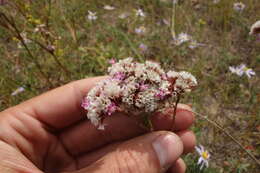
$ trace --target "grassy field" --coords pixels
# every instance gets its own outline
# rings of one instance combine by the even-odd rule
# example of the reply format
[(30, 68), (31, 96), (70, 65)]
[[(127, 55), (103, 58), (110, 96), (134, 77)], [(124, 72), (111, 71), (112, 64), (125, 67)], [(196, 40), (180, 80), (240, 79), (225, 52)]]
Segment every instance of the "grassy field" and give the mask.
[[(131, 56), (140, 61), (148, 59), (160, 62), (165, 69), (172, 69), (189, 71), (197, 77), (199, 86), (195, 91), (185, 97), (181, 102), (193, 105), (194, 110), (221, 124), (227, 132), (233, 136), (250, 152), (260, 160), (260, 43), (255, 37), (248, 34), (253, 23), (260, 19), (260, 0), (241, 0), (245, 5), (244, 11), (237, 11), (232, 7), (236, 0), (221, 0), (215, 4), (213, 0), (179, 0), (174, 9), (171, 0), (87, 0), (65, 0), (61, 1), (45, 0), (38, 1), (28, 0), (6, 0), (6, 5), (0, 5), (1, 16), (0, 21), (0, 110), (4, 109), (51, 89), (77, 79), (106, 74), (106, 70), (109, 65), (108, 60), (112, 58), (121, 59)], [(211, 153), (210, 166), (204, 173), (245, 172), (250, 173), (259, 172), (256, 163), (230, 139), (212, 125), (203, 119), (198, 118), (193, 128), (198, 138), (198, 143), (203, 145)], [(244, 63), (257, 74), (249, 79), (246, 75), (240, 76), (230, 73), (229, 66), (236, 66)], [(191, 48), (191, 41), (176, 46), (173, 39), (174, 34), (186, 33), (199, 43), (196, 48)], [(198, 155), (194, 153), (185, 156), (188, 166), (188, 173), (194, 173), (201, 172), (196, 166)], [(97, 20), (89, 20), (88, 11), (96, 13)], [(143, 10), (145, 17), (135, 15), (138, 8)], [(18, 87), (23, 87), (24, 91), (18, 94), (13, 93)], [(104, 9), (104, 5), (111, 5), (116, 8), (112, 10)], [(143, 27), (143, 33), (137, 33), (136, 28)], [(173, 18), (175, 22), (174, 28), (171, 24)]]

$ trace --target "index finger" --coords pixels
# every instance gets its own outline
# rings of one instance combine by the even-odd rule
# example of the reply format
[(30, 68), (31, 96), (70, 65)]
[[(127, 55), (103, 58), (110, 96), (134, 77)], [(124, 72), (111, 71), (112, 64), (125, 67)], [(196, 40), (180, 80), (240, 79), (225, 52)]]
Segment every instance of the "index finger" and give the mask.
[(81, 102), (84, 97), (88, 91), (100, 81), (106, 78), (105, 76), (100, 76), (102, 77), (97, 77), (85, 79), (73, 82), (70, 83), (52, 90), (34, 98), (22, 103), (11, 109), (17, 109), (26, 113), (34, 117), (45, 124), (56, 129), (64, 128), (73, 124), (82, 119), (85, 111), (81, 107)]

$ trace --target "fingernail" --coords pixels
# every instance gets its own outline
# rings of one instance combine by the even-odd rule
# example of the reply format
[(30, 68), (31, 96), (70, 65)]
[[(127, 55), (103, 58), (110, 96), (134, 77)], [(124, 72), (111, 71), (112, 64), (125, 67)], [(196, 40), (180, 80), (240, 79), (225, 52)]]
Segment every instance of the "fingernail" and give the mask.
[(183, 148), (182, 144), (180, 140), (176, 135), (172, 134), (167, 134), (165, 135), (159, 136), (152, 144), (158, 159), (160, 163), (161, 168), (169, 168), (175, 160), (177, 160), (182, 153)]

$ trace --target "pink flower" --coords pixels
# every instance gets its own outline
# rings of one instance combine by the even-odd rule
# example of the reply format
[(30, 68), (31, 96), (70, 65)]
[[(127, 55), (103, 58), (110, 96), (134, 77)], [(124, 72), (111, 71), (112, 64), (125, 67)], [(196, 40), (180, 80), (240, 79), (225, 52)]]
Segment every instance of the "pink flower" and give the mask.
[(149, 85), (147, 84), (143, 84), (143, 83), (139, 86), (141, 92), (142, 91), (146, 91), (144, 90), (148, 89)]
[(112, 116), (112, 112), (113, 113), (117, 110), (117, 106), (116, 105), (113, 101), (111, 104), (107, 106), (106, 110), (106, 114), (110, 116), (111, 114)]
[(116, 62), (117, 61), (113, 58), (109, 60), (108, 63), (111, 64), (115, 64)]
[(158, 99), (163, 100), (164, 99), (166, 95), (165, 91), (161, 90), (155, 94), (155, 97), (160, 98)]
[(83, 99), (81, 106), (82, 107), (86, 110), (87, 110), (90, 104), (90, 101), (89, 100), (85, 98), (86, 99)]
[(123, 80), (125, 78), (125, 74), (122, 72), (118, 72), (114, 74), (113, 79)]

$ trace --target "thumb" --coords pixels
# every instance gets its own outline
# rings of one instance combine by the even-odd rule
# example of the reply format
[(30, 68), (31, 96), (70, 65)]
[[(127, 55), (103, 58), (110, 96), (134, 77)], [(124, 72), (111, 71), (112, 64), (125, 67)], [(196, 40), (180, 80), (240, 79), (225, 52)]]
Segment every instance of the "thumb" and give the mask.
[(149, 134), (132, 139), (119, 145), (112, 151), (86, 169), (89, 170), (86, 172), (105, 173), (109, 172), (118, 173), (131, 173), (135, 172), (150, 173), (155, 173), (164, 172), (173, 165), (176, 160), (180, 157), (183, 151), (183, 145), (181, 140), (178, 136), (171, 132), (160, 131), (158, 132), (153, 132)]

